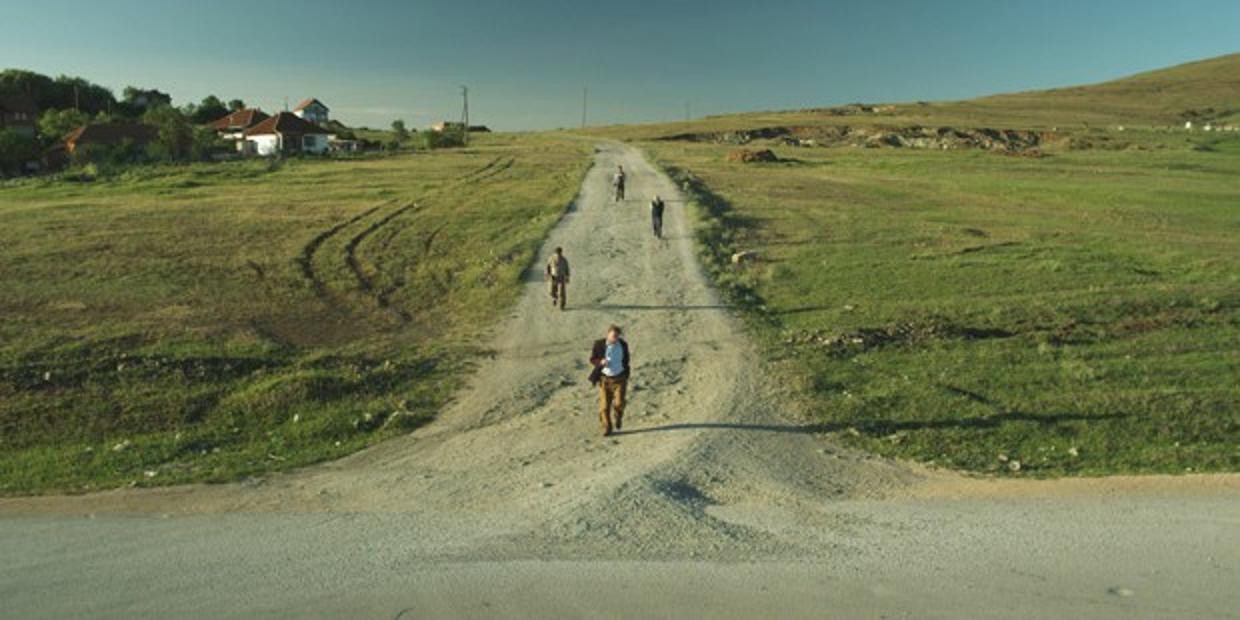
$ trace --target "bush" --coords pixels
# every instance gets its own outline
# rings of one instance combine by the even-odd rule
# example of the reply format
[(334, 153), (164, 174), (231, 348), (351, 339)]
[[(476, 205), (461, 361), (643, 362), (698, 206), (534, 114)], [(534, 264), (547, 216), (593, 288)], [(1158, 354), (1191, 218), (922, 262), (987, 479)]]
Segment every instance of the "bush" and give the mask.
[(12, 130), (0, 130), (0, 176), (9, 175), (15, 175), (23, 173), (27, 163), (38, 159), (39, 152), (33, 139), (20, 134)]
[(433, 131), (428, 131), (424, 133), (425, 144), (426, 148), (431, 149), (450, 148), (461, 147), (465, 145), (465, 133), (463, 129), (450, 129), (439, 132)]

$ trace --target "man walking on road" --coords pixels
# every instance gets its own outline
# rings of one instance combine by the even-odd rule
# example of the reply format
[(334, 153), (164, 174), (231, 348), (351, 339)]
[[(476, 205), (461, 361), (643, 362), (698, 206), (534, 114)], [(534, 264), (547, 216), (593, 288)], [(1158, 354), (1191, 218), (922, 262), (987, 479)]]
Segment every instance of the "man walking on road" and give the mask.
[(613, 179), (613, 186), (615, 191), (614, 196), (614, 202), (621, 202), (625, 200), (625, 188), (627, 176), (622, 166), (618, 166), (618, 170)]
[(657, 239), (663, 239), (663, 217), (665, 205), (660, 196), (655, 195), (650, 205), (651, 218), (654, 235)]
[(614, 430), (621, 430), (627, 394), (627, 382), (630, 374), (631, 358), (627, 342), (621, 338), (621, 328), (613, 324), (608, 330), (605, 338), (594, 342), (589, 363), (594, 367), (589, 380), (599, 386), (599, 409), (600, 421), (604, 437), (612, 435), (613, 430), (613, 410), (614, 412)]
[(570, 269), (569, 264), (563, 253), (563, 247), (557, 247), (554, 253), (549, 259), (545, 268), (545, 278), (549, 284), (552, 301), (552, 308), (558, 305), (562, 312), (566, 305), (566, 286), (569, 282), (570, 276)]

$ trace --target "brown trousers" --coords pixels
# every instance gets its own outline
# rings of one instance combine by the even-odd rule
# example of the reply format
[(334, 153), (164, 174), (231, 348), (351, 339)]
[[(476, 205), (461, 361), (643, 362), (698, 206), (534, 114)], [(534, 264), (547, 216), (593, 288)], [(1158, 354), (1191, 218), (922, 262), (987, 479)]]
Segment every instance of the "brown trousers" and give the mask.
[(603, 376), (599, 384), (600, 388), (599, 411), (601, 427), (604, 433), (610, 433), (613, 428), (613, 418), (612, 413), (614, 410), (614, 423), (617, 428), (621, 426), (626, 399), (627, 387), (627, 380)]
[(553, 306), (558, 305), (562, 310), (566, 305), (566, 282), (564, 278), (560, 277), (552, 277), (548, 279), (550, 292), (553, 302)]

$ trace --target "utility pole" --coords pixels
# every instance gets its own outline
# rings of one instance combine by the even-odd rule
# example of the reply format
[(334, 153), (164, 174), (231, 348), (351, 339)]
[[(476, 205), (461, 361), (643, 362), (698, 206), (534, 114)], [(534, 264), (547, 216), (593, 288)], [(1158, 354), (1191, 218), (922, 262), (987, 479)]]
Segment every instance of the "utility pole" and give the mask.
[(581, 128), (584, 129), (587, 125), (588, 101), (588, 87), (583, 87), (581, 121)]
[(470, 123), (469, 116), (468, 87), (463, 85), (461, 87), (463, 99), (462, 124), (463, 136), (463, 142), (466, 146), (468, 143)]

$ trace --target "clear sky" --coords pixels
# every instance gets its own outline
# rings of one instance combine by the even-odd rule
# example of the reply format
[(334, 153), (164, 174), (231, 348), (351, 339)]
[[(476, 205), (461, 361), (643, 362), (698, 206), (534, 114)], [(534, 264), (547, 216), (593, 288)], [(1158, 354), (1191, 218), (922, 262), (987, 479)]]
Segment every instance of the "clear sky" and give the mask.
[(128, 84), (170, 91), (178, 105), (214, 93), (225, 99), (238, 97), (272, 111), (311, 95), (322, 99), (344, 123), (386, 127), (395, 117), (417, 126), (460, 115), (459, 85), (470, 85), (472, 119), (503, 130), (579, 125), (582, 87), (590, 87), (590, 124), (683, 119), (687, 101), (694, 116), (735, 111), (803, 108), (851, 102), (937, 100), (1099, 81), (1178, 63), (1240, 51), (1240, 0), (717, 0), (705, 1), (587, 0), (208, 0), (57, 0), (53, 2), (4, 1), (0, 11), (0, 66), (79, 75), (119, 91)]

